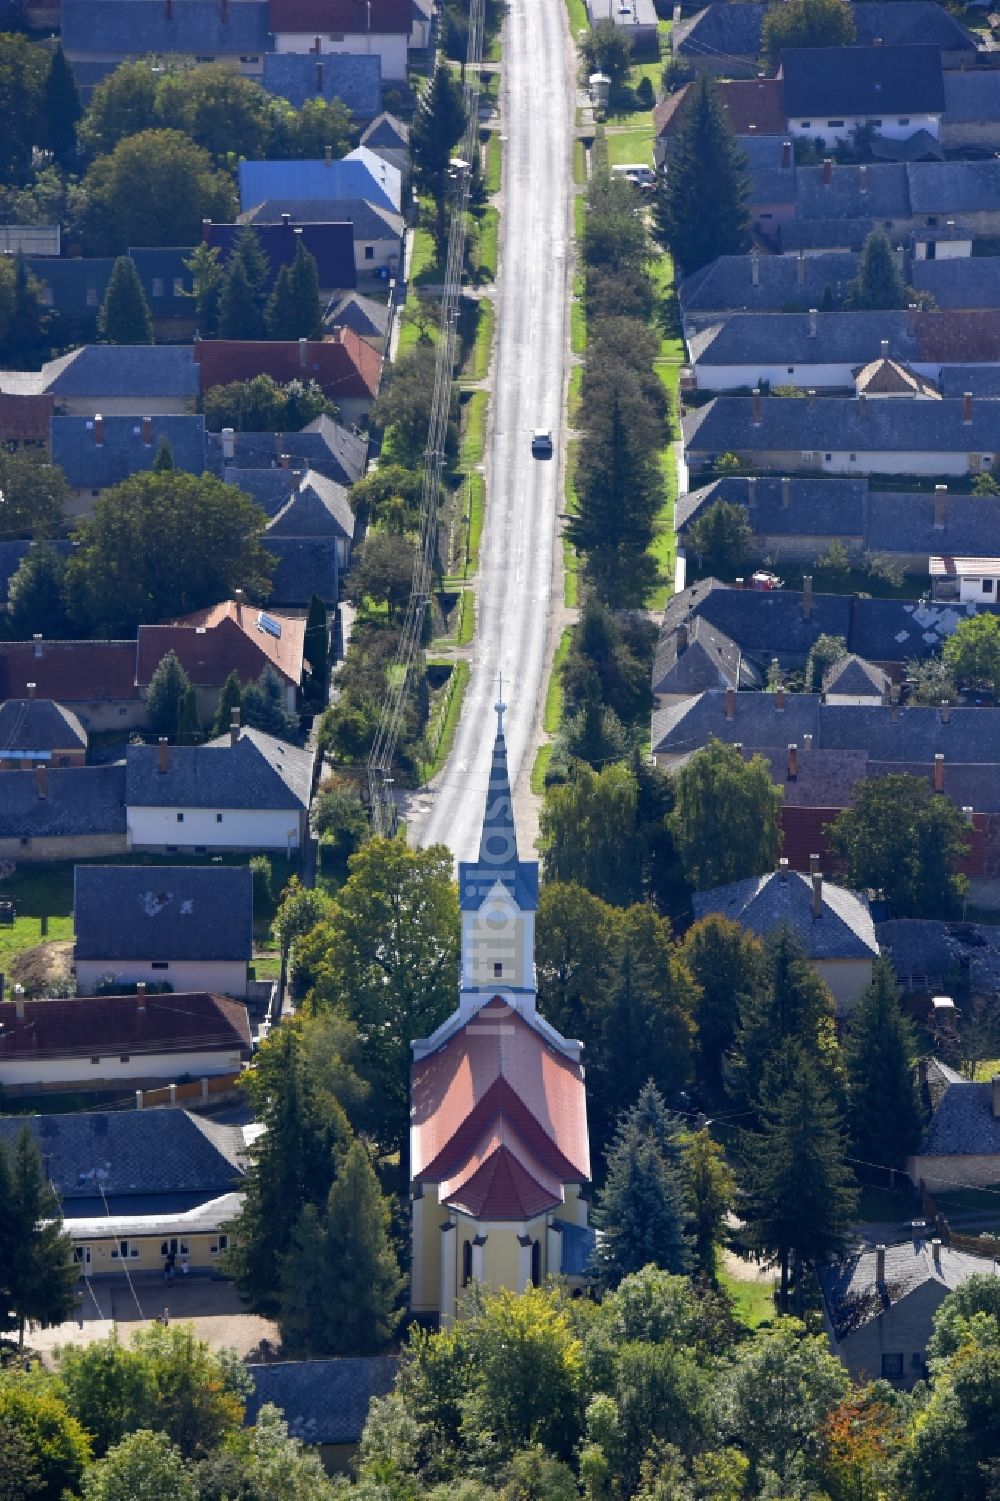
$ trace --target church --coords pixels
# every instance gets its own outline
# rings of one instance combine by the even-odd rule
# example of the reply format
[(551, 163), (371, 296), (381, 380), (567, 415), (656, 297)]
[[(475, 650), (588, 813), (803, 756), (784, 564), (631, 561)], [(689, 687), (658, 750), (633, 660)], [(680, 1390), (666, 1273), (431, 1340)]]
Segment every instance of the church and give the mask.
[(447, 1325), (461, 1312), (462, 1291), (474, 1282), (521, 1291), (552, 1276), (564, 1276), (572, 1287), (583, 1287), (593, 1247), (584, 1190), (591, 1173), (581, 1043), (563, 1038), (537, 1011), (534, 964), (534, 925), (539, 886), (537, 863), (519, 859), (503, 729), (504, 704), (496, 704), (498, 723), (478, 859), (459, 866), (459, 891), (462, 927), (460, 992), (457, 1010), (428, 1038), (412, 1042), (410, 1143), (412, 1215), (411, 1310), (417, 1317)]

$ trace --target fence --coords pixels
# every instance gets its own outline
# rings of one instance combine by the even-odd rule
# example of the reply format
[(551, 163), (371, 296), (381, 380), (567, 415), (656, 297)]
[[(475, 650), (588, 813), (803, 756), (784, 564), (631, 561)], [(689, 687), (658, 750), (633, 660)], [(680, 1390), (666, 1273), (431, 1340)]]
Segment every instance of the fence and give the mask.
[(211, 1076), (183, 1083), (172, 1083), (167, 1086), (135, 1092), (137, 1110), (183, 1104), (191, 1105), (216, 1103), (238, 1089), (243, 1070), (236, 1072)]

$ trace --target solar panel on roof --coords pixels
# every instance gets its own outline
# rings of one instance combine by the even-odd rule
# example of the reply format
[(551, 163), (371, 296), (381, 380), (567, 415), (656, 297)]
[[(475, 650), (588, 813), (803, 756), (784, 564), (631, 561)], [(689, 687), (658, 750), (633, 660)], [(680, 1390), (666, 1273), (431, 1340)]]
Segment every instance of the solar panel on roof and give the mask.
[(264, 612), (259, 612), (257, 622), (258, 629), (268, 634), (273, 637), (280, 639), (281, 635), (281, 623), (272, 616)]

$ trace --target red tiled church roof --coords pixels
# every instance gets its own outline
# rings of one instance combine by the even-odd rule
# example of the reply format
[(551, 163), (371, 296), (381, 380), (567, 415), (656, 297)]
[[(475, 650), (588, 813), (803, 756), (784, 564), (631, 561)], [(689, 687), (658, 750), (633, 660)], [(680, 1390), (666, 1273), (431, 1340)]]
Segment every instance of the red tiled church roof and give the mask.
[(526, 1144), (516, 1129), (502, 1115), (494, 1122), (457, 1172), (439, 1184), (440, 1201), (476, 1218), (527, 1220), (559, 1205), (564, 1200), (560, 1178), (548, 1170)]

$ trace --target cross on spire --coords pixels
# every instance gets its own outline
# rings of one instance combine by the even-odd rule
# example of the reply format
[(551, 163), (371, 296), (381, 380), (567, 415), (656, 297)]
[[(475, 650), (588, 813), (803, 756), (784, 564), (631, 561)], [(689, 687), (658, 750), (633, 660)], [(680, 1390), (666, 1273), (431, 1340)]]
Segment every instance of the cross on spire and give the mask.
[(503, 716), (507, 707), (503, 700), (502, 677), (502, 670), (498, 676), (498, 699), (494, 706), (498, 719), (498, 736), (503, 736)]

